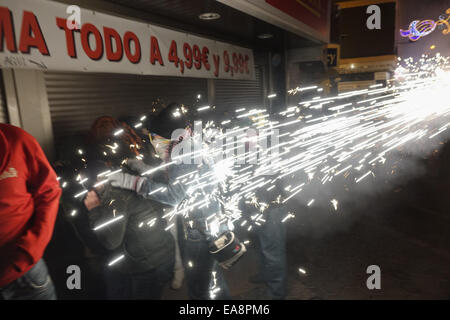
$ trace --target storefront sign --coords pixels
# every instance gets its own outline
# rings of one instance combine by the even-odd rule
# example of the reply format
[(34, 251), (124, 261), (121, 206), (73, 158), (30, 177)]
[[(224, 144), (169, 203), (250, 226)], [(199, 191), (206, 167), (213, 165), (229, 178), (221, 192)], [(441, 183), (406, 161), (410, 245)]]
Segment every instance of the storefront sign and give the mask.
[(144, 23), (82, 9), (79, 16), (81, 23), (77, 24), (70, 21), (79, 15), (68, 14), (68, 6), (62, 4), (44, 0), (2, 0), (0, 4), (0, 68), (28, 68), (48, 70), (102, 72), (210, 78), (237, 79), (254, 79), (254, 63), (252, 50)]

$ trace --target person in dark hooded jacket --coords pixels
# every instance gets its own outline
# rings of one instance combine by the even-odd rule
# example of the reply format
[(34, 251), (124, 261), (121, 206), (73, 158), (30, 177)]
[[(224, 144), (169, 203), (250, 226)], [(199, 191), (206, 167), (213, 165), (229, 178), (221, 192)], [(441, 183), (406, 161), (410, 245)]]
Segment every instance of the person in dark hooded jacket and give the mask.
[(107, 297), (111, 299), (160, 299), (165, 285), (173, 278), (174, 251), (174, 240), (171, 234), (164, 229), (168, 226), (162, 217), (163, 207), (154, 201), (144, 199), (132, 192), (106, 185), (89, 190), (83, 202), (86, 209), (90, 228), (95, 234), (98, 240), (106, 250), (110, 261), (105, 270)]
[[(163, 206), (155, 201), (143, 199), (134, 193), (114, 187), (106, 183), (101, 183), (106, 177), (105, 172), (127, 170), (124, 166), (120, 167), (126, 158), (139, 156), (139, 149), (142, 147), (128, 127), (123, 126), (111, 117), (102, 117), (95, 121), (89, 135), (90, 144), (87, 148), (86, 165), (84, 169), (78, 171), (79, 176), (78, 189), (70, 191), (69, 199), (64, 203), (66, 213), (76, 212), (78, 222), (74, 223), (79, 234), (88, 247), (92, 248), (107, 261), (104, 270), (107, 298), (112, 299), (160, 299), (165, 285), (170, 281), (173, 275), (174, 253), (174, 240), (171, 234), (165, 230), (166, 226), (165, 220), (161, 218), (163, 214)], [(124, 136), (115, 138), (113, 133), (122, 127), (125, 132)], [(80, 196), (73, 196), (81, 192)]]
[[(218, 183), (210, 173), (214, 173), (213, 164), (207, 159), (201, 159), (201, 164), (173, 164), (172, 151), (178, 144), (191, 138), (191, 131), (189, 127), (192, 122), (192, 116), (184, 116), (190, 111), (184, 106), (172, 102), (152, 121), (151, 130), (157, 134), (152, 134), (152, 144), (160, 158), (164, 161), (165, 170), (149, 169), (156, 172), (162, 171), (166, 173), (168, 179), (162, 182), (155, 179), (153, 174), (149, 177), (121, 172), (112, 174), (109, 178), (112, 185), (126, 190), (130, 190), (147, 199), (151, 199), (170, 206), (177, 210), (191, 202), (203, 202), (204, 206), (199, 206), (187, 216), (182, 218), (184, 230), (183, 249), (183, 256), (185, 264), (187, 285), (190, 298), (194, 300), (223, 299), (230, 299), (230, 293), (222, 271), (217, 261), (210, 251), (212, 243), (229, 230), (228, 225), (223, 218), (223, 209), (218, 196)], [(193, 170), (199, 175), (208, 176), (211, 182), (200, 190), (191, 194), (189, 185), (180, 181), (183, 176), (187, 178)], [(138, 162), (134, 161), (129, 164), (137, 167), (134, 169), (143, 175), (146, 171), (145, 166), (139, 170)], [(175, 129), (181, 129), (180, 135), (175, 134)], [(191, 177), (187, 179), (196, 180)], [(212, 219), (213, 215), (217, 219)], [(217, 226), (217, 230), (212, 229)], [(217, 295), (213, 289), (217, 290)]]

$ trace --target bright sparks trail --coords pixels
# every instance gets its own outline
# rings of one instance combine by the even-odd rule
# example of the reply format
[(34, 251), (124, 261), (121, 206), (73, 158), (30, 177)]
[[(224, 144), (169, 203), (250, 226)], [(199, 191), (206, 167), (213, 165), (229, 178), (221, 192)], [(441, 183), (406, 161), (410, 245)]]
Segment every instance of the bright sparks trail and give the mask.
[[(261, 181), (261, 176), (269, 172), (277, 172), (279, 178), (294, 178), (308, 184), (312, 177), (319, 179), (323, 185), (332, 181), (334, 177), (343, 174), (347, 177), (352, 173), (356, 184), (375, 175), (372, 168), (378, 164), (384, 164), (390, 153), (401, 148), (406, 148), (410, 145), (417, 144), (426, 137), (431, 139), (446, 131), (449, 127), (450, 105), (447, 98), (450, 87), (449, 59), (438, 56), (430, 60), (422, 59), (419, 64), (413, 65), (410, 59), (406, 61), (408, 69), (398, 68), (398, 80), (387, 86), (377, 85), (365, 90), (356, 91), (325, 98), (318, 97), (299, 103), (299, 107), (289, 107), (279, 114), (285, 117), (287, 121), (281, 121), (273, 126), (288, 128), (288, 143), (281, 143), (282, 149), (287, 152), (279, 161), (266, 167), (261, 174), (247, 178), (243, 185), (254, 185)], [(290, 190), (290, 194), (285, 197), (283, 203), (295, 196), (301, 190)], [(308, 115), (308, 111), (322, 109), (321, 116)], [(338, 202), (334, 198), (331, 202), (336, 211)], [(291, 95), (301, 91), (298, 88), (290, 91)], [(302, 121), (290, 120), (293, 114)], [(263, 185), (269, 190), (274, 186)], [(244, 188), (240, 186), (234, 189)]]
[[(446, 99), (450, 88), (448, 65), (448, 59), (438, 57), (415, 66), (409, 65), (410, 73), (400, 68), (398, 74), (399, 78), (397, 82), (385, 87), (379, 84), (368, 89), (344, 93), (337, 96), (324, 98), (318, 97), (300, 103), (298, 107), (289, 107), (279, 114), (286, 120), (276, 121), (269, 121), (268, 116), (263, 109), (244, 110), (240, 109), (236, 110), (238, 119), (248, 117), (254, 121), (258, 128), (269, 132), (277, 128), (282, 129), (283, 141), (276, 146), (282, 148), (278, 154), (273, 155), (269, 152), (260, 155), (258, 148), (234, 156), (235, 165), (223, 165), (225, 161), (218, 161), (215, 172), (200, 175), (194, 172), (186, 176), (181, 182), (190, 185), (192, 199), (171, 213), (187, 215), (201, 205), (207, 205), (208, 202), (195, 200), (208, 198), (201, 189), (218, 182), (226, 182), (231, 195), (229, 201), (237, 202), (241, 199), (251, 199), (259, 189), (273, 190), (278, 179), (294, 179), (299, 182), (296, 187), (289, 190), (281, 203), (285, 203), (300, 194), (313, 179), (320, 180), (322, 185), (332, 182), (334, 177), (342, 174), (346, 177), (353, 173), (355, 184), (374, 176), (373, 167), (377, 164), (383, 164), (390, 152), (416, 142), (425, 137), (432, 138), (444, 132), (448, 127), (448, 123), (436, 129), (432, 126), (433, 122), (450, 116), (450, 106)], [(191, 156), (223, 153), (221, 148), (211, 148), (191, 153)], [(240, 140), (227, 144), (235, 146), (232, 151), (239, 151), (239, 141), (244, 142), (253, 141), (246, 135), (241, 133)], [(224, 133), (220, 136), (225, 138), (250, 128), (234, 127), (232, 131)], [(253, 159), (258, 158), (258, 165), (247, 164), (236, 165), (236, 161)], [(312, 86), (290, 90), (291, 94), (317, 89)], [(318, 108), (322, 110), (321, 115), (307, 114), (312, 110), (317, 113)], [(241, 216), (239, 210), (235, 205), (234, 218)], [(332, 199), (332, 207), (337, 210), (338, 200)], [(263, 136), (265, 131), (260, 131), (259, 136)], [(276, 173), (276, 178), (267, 176)], [(297, 119), (292, 120), (293, 114)]]
[[(312, 93), (313, 98), (288, 107), (279, 113), (276, 120), (272, 119), (263, 108), (238, 108), (231, 119), (220, 119), (222, 125), (227, 125), (230, 129), (217, 129), (213, 123), (208, 122), (200, 135), (200, 148), (172, 157), (172, 161), (146, 171), (142, 175), (150, 177), (158, 170), (165, 170), (185, 156), (206, 159), (214, 157), (213, 170), (200, 170), (204, 164), (199, 164), (197, 169), (176, 178), (174, 184), (180, 183), (188, 187), (188, 197), (178, 206), (165, 215), (170, 220), (178, 213), (189, 219), (190, 213), (209, 204), (212, 199), (217, 199), (222, 203), (224, 210), (207, 219), (207, 230), (216, 230), (218, 224), (225, 223), (237, 224), (251, 231), (253, 222), (258, 225), (264, 221), (263, 216), (271, 199), (254, 200), (259, 189), (273, 194), (277, 203), (282, 205), (293, 199), (302, 198), (307, 191), (315, 190), (312, 185), (319, 185), (322, 189), (326, 184), (346, 182), (356, 187), (376, 178), (378, 167), (384, 166), (397, 151), (434, 143), (429, 139), (444, 138), (450, 127), (450, 59), (438, 55), (430, 59), (424, 58), (416, 64), (408, 58), (396, 73), (396, 78), (386, 85), (378, 84), (366, 89), (343, 93), (330, 97), (322, 97), (323, 91), (316, 86), (299, 87), (289, 91), (291, 95)], [(339, 198), (320, 199), (318, 195), (308, 193), (308, 197), (303, 199), (306, 207), (325, 199), (332, 210), (338, 210)], [(260, 210), (258, 218), (252, 219), (239, 210), (240, 201), (251, 203)], [(286, 187), (281, 197), (275, 185), (282, 181)], [(292, 220), (296, 215), (289, 213), (283, 217), (283, 223)], [(272, 144), (268, 146), (261, 146), (268, 137)], [(217, 186), (217, 190), (205, 192), (209, 186)], [(83, 196), (87, 191), (80, 190), (74, 197)], [(156, 189), (153, 193), (169, 192), (165, 189)], [(252, 125), (242, 122), (248, 119), (252, 121)], [(220, 140), (225, 143), (218, 145), (214, 143)], [(207, 107), (197, 109), (207, 112)]]
[(103, 228), (120, 220), (124, 218), (124, 217), (125, 216), (121, 215), (104, 223), (98, 226), (93, 229), (95, 231), (99, 230)]
[(121, 255), (119, 256), (111, 261), (111, 262), (108, 263), (108, 266), (112, 266), (123, 259), (124, 257), (125, 259), (125, 255)]

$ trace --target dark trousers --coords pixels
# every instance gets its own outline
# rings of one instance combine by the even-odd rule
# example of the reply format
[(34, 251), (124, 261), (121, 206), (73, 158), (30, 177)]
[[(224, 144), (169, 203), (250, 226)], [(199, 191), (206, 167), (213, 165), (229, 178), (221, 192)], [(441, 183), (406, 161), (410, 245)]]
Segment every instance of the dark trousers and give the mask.
[(173, 277), (174, 260), (170, 261), (170, 262), (163, 264), (155, 269), (146, 272), (133, 274), (128, 274), (122, 273), (109, 267), (105, 271), (106, 293), (107, 299), (114, 300), (126, 300), (130, 299), (135, 300), (159, 300), (162, 296), (164, 288)]
[(284, 299), (286, 294), (286, 233), (285, 224), (281, 222), (282, 218), (282, 210), (278, 207), (269, 207), (268, 212), (265, 213), (265, 218), (266, 222), (258, 229), (257, 234), (259, 249), (258, 251), (260, 259), (260, 273), (269, 290), (270, 296), (274, 299)]
[(48, 271), (45, 261), (42, 259), (37, 263), (26, 273), (21, 277), (13, 282), (2, 288), (0, 288), (0, 298), (7, 300), (56, 300), (56, 294), (54, 285)]
[(185, 266), (185, 272), (189, 296), (193, 300), (208, 300), (212, 299), (211, 294), (211, 289), (214, 284), (214, 277), (212, 272), (215, 272), (216, 287), (220, 288), (213, 299), (224, 300), (232, 299), (229, 293), (229, 289), (224, 278), (223, 271), (213, 257), (209, 252), (209, 243), (204, 238), (195, 240), (189, 238), (183, 242), (182, 250)]

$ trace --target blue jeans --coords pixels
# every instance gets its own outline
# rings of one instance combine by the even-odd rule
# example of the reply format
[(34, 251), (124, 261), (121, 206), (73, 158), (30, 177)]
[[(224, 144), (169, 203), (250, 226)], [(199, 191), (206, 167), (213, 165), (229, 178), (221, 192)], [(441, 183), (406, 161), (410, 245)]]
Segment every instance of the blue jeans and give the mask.
[[(191, 234), (183, 243), (182, 248), (185, 265), (185, 271), (189, 297), (193, 300), (211, 300), (210, 292), (214, 279), (212, 275), (212, 271), (216, 272), (216, 287), (220, 287), (220, 291), (216, 293), (216, 297), (213, 299), (222, 300), (226, 300), (231, 299), (228, 287), (221, 268), (213, 257), (209, 252), (209, 242), (201, 235), (197, 235)], [(188, 264), (192, 262), (192, 267)]]
[(265, 219), (266, 221), (257, 232), (257, 236), (259, 241), (259, 248), (258, 252), (261, 260), (261, 269), (260, 273), (269, 290), (270, 296), (274, 299), (284, 299), (286, 294), (286, 233), (285, 224), (281, 222), (282, 218), (282, 210), (278, 207), (271, 207), (265, 214)]
[(0, 289), (0, 297), (6, 300), (56, 300), (56, 294), (54, 285), (48, 271), (45, 261), (41, 259), (26, 273), (15, 281)]

